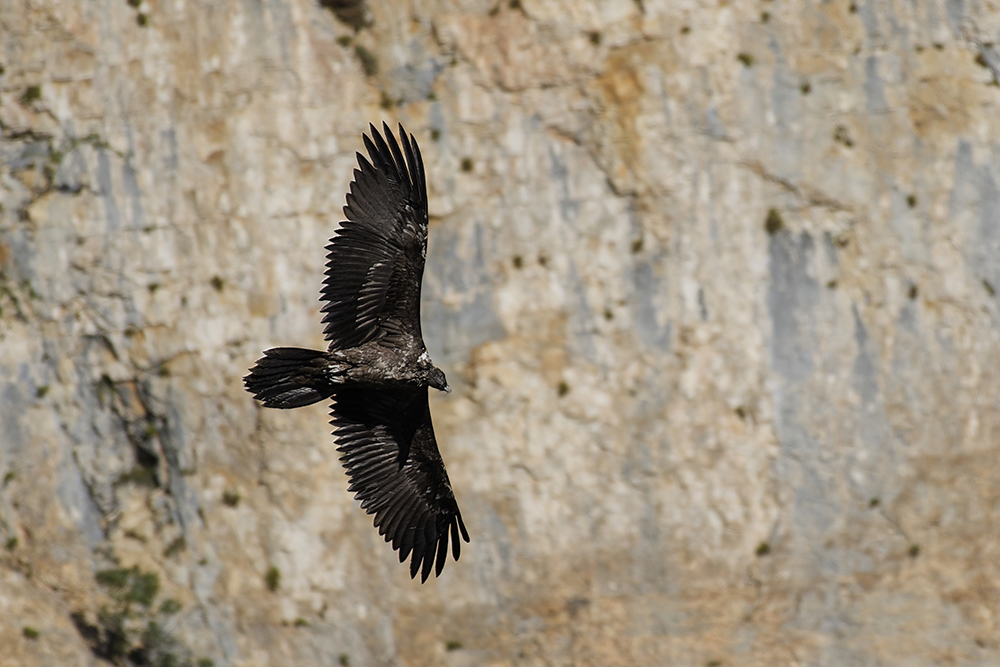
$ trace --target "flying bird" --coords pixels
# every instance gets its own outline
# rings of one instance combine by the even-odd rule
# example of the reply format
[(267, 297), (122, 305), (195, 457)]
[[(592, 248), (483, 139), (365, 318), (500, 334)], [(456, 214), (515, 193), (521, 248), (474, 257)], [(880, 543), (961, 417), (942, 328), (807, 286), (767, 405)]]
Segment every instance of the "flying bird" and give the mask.
[(384, 139), (373, 124), (363, 138), (370, 160), (360, 153), (344, 209), (345, 218), (327, 245), (327, 268), (321, 292), (326, 352), (283, 346), (266, 350), (244, 379), (246, 389), (266, 407), (289, 409), (332, 398), (331, 417), (338, 448), (349, 477), (349, 489), (367, 513), (374, 516), (374, 525), (399, 554), (400, 563), (410, 557), (410, 575), (425, 581), (433, 568), (439, 576), (446, 561), (450, 539), (453, 558), (459, 560), (461, 539), (470, 541), (435, 439), (428, 403), (428, 387), (451, 393), (444, 373), (431, 362), (421, 334), (420, 298), (428, 231), (427, 191), (423, 165), (417, 142), (399, 125), (399, 143), (383, 122)]

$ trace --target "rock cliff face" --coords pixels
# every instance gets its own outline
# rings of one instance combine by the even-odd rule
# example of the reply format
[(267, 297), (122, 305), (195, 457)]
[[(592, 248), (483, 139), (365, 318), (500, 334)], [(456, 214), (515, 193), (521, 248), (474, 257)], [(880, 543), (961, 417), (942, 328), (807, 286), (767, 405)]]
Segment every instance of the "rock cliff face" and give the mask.
[[(356, 1), (0, 0), (0, 665), (13, 666), (156, 665), (867, 665), (998, 664), (1000, 653), (1000, 89), (1000, 6), (991, 0), (670, 2), (666, 0)], [(280, 344), (322, 346), (318, 296), (325, 242), (338, 222), (362, 130), (379, 119), (400, 120), (421, 142), (430, 181), (432, 228), (424, 290), (424, 336), (456, 392), (432, 402), (436, 429), (473, 541), (438, 581), (413, 583), (348, 494), (324, 407), (285, 412), (258, 410), (239, 380), (263, 348)]]

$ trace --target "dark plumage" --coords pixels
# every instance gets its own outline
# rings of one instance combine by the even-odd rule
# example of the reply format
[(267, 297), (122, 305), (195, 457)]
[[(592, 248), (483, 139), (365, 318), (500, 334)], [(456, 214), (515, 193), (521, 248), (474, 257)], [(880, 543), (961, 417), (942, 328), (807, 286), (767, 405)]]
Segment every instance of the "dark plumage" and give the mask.
[(403, 562), (410, 556), (410, 575), (425, 581), (433, 568), (439, 576), (447, 557), (449, 541), (454, 559), (460, 558), (460, 538), (469, 541), (434, 435), (428, 404), (427, 387), (450, 392), (444, 373), (431, 363), (422, 338), (419, 307), (428, 228), (426, 183), (420, 153), (414, 138), (399, 127), (399, 143), (383, 123), (385, 138), (371, 125), (371, 138), (363, 136), (370, 160), (358, 153), (359, 170), (355, 170), (344, 210), (346, 218), (329, 242), (326, 277), (322, 289), (324, 333), (329, 345), (327, 352), (288, 347), (267, 349), (243, 381), (248, 391), (266, 407), (295, 408), (332, 397), (331, 422), (350, 481), (350, 489)]

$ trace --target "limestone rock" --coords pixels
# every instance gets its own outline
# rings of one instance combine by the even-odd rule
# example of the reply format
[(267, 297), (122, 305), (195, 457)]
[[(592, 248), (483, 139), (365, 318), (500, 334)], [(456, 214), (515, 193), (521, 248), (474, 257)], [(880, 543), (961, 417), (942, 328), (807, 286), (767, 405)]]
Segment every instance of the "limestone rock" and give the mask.
[[(265, 665), (760, 665), (993, 664), (1000, 661), (1000, 300), (1000, 10), (991, 2), (734, 2), (698, 5), (660, 0), (555, 0), (338, 3), (365, 10), (357, 31), (315, 0), (104, 3), (0, 0), (0, 665), (12, 667), (121, 664)], [(473, 541), (437, 581), (413, 583), (348, 493), (323, 407), (284, 412), (259, 410), (239, 380), (265, 346), (322, 344), (318, 297), (325, 243), (339, 219), (363, 129), (382, 119), (403, 122), (424, 150), (433, 219), (424, 290), (424, 336), (456, 391), (432, 402), (438, 437)]]

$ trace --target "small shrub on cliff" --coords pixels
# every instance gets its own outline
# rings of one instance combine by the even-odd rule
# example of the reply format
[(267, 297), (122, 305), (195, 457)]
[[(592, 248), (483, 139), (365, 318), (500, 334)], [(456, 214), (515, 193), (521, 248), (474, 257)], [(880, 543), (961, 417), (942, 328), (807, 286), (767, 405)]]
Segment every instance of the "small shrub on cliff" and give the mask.
[(355, 46), (355, 54), (364, 73), (367, 77), (372, 77), (378, 74), (379, 68), (377, 57), (372, 52), (362, 45), (359, 44)]
[(96, 623), (91, 622), (85, 612), (79, 611), (71, 614), (72, 621), (95, 657), (116, 665), (140, 665), (148, 667), (211, 667), (212, 661), (206, 658), (195, 661), (190, 650), (166, 629), (167, 619), (182, 610), (180, 603), (173, 599), (164, 600), (155, 612), (153, 604), (161, 586), (156, 573), (146, 573), (136, 566), (129, 568), (113, 568), (97, 572), (94, 579), (106, 589), (114, 602), (101, 608), (96, 617)]
[(279, 588), (280, 584), (280, 571), (276, 566), (271, 566), (267, 571), (265, 577), (265, 582), (268, 589), (273, 592)]
[(774, 235), (784, 227), (784, 223), (780, 214), (776, 208), (771, 208), (768, 212), (765, 221), (765, 229), (769, 235)]
[(41, 98), (41, 85), (36, 85), (27, 87), (21, 97), (20, 100), (23, 105), (29, 105)]
[(107, 588), (112, 597), (127, 607), (134, 602), (149, 608), (159, 591), (160, 582), (157, 573), (142, 573), (136, 565), (131, 568), (117, 568), (99, 571), (95, 576), (98, 583)]

